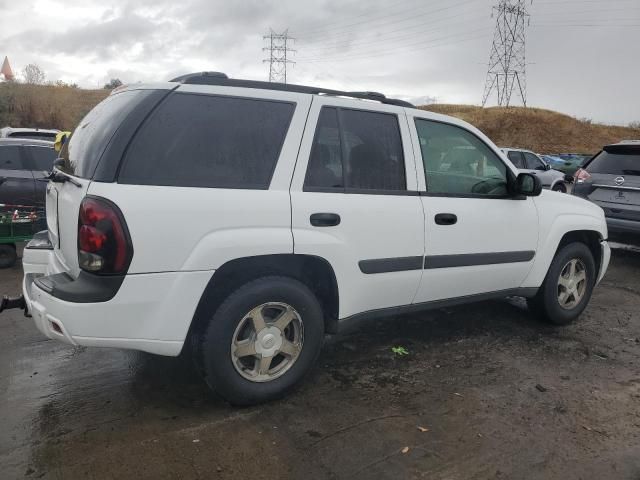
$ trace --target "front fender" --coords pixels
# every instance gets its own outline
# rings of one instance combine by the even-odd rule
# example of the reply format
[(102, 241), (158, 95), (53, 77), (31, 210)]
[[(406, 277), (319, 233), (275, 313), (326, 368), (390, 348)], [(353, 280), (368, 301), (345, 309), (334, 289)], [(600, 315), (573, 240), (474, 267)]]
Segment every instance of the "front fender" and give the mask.
[(606, 224), (599, 218), (591, 215), (572, 213), (564, 213), (556, 216), (550, 224), (546, 225), (543, 223), (540, 227), (540, 231), (538, 248), (532, 268), (521, 286), (525, 288), (532, 287), (537, 288), (542, 284), (560, 243), (563, 237), (570, 232), (587, 231), (596, 232), (602, 240), (607, 238)]

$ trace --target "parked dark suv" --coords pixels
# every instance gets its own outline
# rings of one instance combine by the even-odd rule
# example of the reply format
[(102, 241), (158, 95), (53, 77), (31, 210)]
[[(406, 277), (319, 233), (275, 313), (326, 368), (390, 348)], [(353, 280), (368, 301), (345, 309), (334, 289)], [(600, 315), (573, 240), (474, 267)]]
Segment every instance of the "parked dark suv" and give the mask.
[(603, 208), (606, 217), (609, 233), (640, 233), (640, 140), (628, 140), (616, 144), (605, 146), (602, 151), (595, 156), (576, 172), (573, 194), (588, 199)]
[(44, 207), (46, 183), (35, 179), (45, 177), (47, 172), (52, 170), (56, 154), (52, 142), (39, 140), (26, 139), (2, 138), (0, 142), (0, 204), (29, 206)]

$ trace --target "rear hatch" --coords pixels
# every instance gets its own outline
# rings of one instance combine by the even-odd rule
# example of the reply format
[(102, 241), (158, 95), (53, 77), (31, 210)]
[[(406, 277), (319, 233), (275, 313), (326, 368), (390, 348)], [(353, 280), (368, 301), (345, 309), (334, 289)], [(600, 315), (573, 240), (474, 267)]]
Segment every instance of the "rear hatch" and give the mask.
[(602, 207), (607, 217), (628, 220), (640, 221), (640, 145), (634, 144), (619, 144), (606, 147), (584, 168), (592, 176), (588, 181), (589, 190), (585, 192), (588, 199)]
[[(86, 115), (74, 131), (70, 139), (63, 147), (59, 155), (65, 163), (57, 168), (71, 179), (62, 183), (50, 181), (47, 187), (46, 206), (47, 223), (57, 262), (57, 270), (66, 271), (76, 278), (79, 272), (77, 241), (78, 227), (78, 218), (80, 205), (88, 190), (95, 171), (107, 146), (124, 120), (147, 94), (145, 90), (126, 90), (109, 96)], [(119, 158), (110, 160), (118, 162)]]

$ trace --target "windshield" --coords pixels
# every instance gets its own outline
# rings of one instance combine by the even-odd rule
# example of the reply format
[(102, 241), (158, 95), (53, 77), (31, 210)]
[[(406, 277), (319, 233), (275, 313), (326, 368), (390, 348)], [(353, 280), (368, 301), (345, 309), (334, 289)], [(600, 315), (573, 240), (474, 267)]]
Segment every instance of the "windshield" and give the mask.
[(111, 95), (90, 111), (82, 120), (73, 132), (69, 141), (64, 144), (59, 156), (65, 160), (61, 170), (72, 175), (84, 178), (91, 178), (94, 172), (102, 154), (113, 135), (126, 117), (152, 90), (131, 90)]

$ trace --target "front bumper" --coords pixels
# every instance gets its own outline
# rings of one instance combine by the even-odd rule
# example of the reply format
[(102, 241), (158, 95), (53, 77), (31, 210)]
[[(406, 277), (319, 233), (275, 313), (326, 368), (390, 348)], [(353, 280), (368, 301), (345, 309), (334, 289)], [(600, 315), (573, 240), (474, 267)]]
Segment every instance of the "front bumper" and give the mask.
[(53, 251), (49, 250), (47, 255), (31, 255), (30, 251), (25, 249), (25, 274), (23, 282), (23, 294), (28, 309), (37, 328), (47, 337), (73, 345), (112, 347), (140, 350), (161, 355), (175, 356), (180, 353), (195, 311), (202, 294), (214, 271), (172, 272), (127, 275), (114, 297), (107, 301), (81, 303), (62, 300), (39, 286), (51, 281), (63, 273), (56, 270)]
[(601, 240), (601, 259), (598, 277), (596, 282), (596, 286), (600, 282), (605, 275), (609, 265), (611, 256), (611, 250), (609, 245), (606, 240)]

